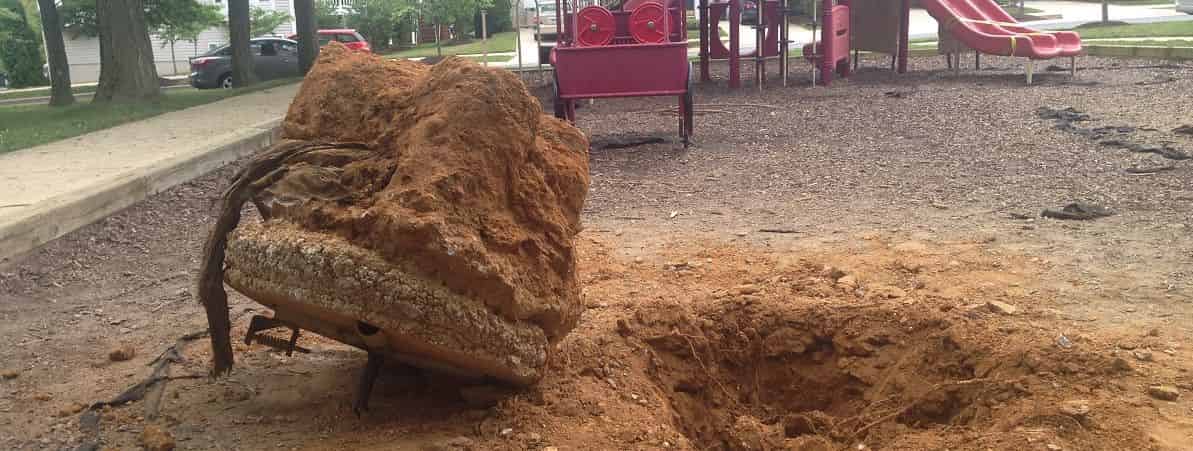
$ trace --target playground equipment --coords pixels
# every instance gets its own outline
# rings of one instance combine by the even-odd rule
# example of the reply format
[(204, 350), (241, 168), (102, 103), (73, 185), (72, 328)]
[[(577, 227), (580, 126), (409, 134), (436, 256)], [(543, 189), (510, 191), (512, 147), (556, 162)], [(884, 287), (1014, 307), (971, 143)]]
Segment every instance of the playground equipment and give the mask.
[[(757, 18), (755, 48), (747, 51), (742, 50), (740, 44), (740, 31), (742, 6), (742, 0), (732, 0), (716, 1), (701, 0), (699, 5), (701, 9), (700, 22), (700, 59), (701, 81), (709, 81), (709, 60), (729, 60), (729, 87), (734, 88), (740, 87), (740, 57), (754, 57), (756, 69), (756, 81), (758, 86), (762, 86), (766, 58), (782, 55), (780, 66), (782, 72), (786, 74), (788, 41), (787, 0), (763, 0), (758, 9)], [(729, 22), (729, 47), (720, 39), (719, 24), (726, 15)]]
[[(814, 65), (813, 83), (830, 84), (834, 73), (844, 77), (850, 74), (849, 55), (851, 49), (856, 52), (860, 50), (892, 54), (892, 69), (901, 73), (906, 71), (907, 33), (911, 0), (819, 0), (813, 3), (812, 22), (813, 42), (803, 47), (803, 56)], [(739, 28), (743, 0), (701, 0), (700, 41), (700, 69), (702, 82), (710, 80), (709, 67), (710, 60), (729, 60), (729, 87), (740, 87), (740, 61), (742, 57), (754, 57), (757, 83), (762, 86), (766, 59), (777, 57), (785, 85), (789, 67), (789, 17), (797, 14), (790, 6), (793, 0), (765, 0), (759, 9), (755, 49), (741, 49)], [(720, 21), (727, 18), (729, 23), (728, 46), (721, 40), (719, 33)]]
[(1027, 58), (1025, 73), (1027, 84), (1032, 84), (1034, 61), (1063, 57), (1070, 57), (1070, 74), (1076, 75), (1076, 58), (1082, 51), (1081, 39), (1077, 33), (1064, 31), (1044, 32), (1023, 26), (992, 0), (921, 0), (921, 4), (940, 24), (941, 50), (948, 55), (950, 66), (959, 67), (959, 61), (954, 62), (952, 55), (968, 48), (975, 51), (975, 65), (980, 65), (980, 53)]
[[(1071, 71), (1075, 74), (1076, 58), (1082, 51), (1080, 39), (1075, 32), (1044, 32), (1023, 26), (992, 0), (816, 0), (811, 15), (813, 42), (802, 47), (804, 58), (813, 63), (813, 83), (829, 84), (835, 74), (844, 78), (850, 74), (849, 53), (853, 52), (853, 69), (857, 68), (859, 51), (891, 55), (891, 70), (900, 73), (907, 72), (908, 36), (911, 6), (923, 6), (940, 24), (940, 52), (949, 56), (950, 67), (959, 67), (953, 56), (968, 51), (976, 51), (975, 61), (979, 66), (981, 53), (1027, 58), (1026, 72), (1028, 84), (1032, 82), (1034, 61), (1059, 57), (1071, 57)], [(709, 62), (713, 60), (729, 60), (729, 87), (740, 87), (740, 58), (753, 56), (756, 67), (756, 80), (761, 88), (767, 58), (778, 57), (785, 85), (788, 71), (788, 21), (796, 13), (788, 6), (795, 0), (765, 0), (759, 9), (756, 48), (742, 49), (740, 43), (740, 19), (743, 0), (701, 0), (700, 43), (700, 72), (702, 81), (709, 81)], [(719, 36), (720, 22), (728, 18), (728, 47)]]
[(575, 101), (582, 99), (651, 96), (677, 96), (679, 109), (679, 133), (686, 147), (689, 143), (693, 128), (693, 119), (690, 65), (687, 59), (686, 11), (683, 0), (628, 0), (614, 11), (599, 5), (579, 6), (576, 0), (556, 0), (558, 23), (563, 24), (562, 31), (551, 55), (551, 61), (555, 68), (554, 93), (554, 112), (555, 116), (575, 122)]

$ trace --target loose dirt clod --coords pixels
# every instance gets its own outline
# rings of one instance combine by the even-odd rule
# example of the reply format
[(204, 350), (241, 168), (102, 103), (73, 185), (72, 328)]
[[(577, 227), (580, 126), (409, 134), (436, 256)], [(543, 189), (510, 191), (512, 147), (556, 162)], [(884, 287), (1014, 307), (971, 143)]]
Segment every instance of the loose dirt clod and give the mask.
[(136, 349), (131, 345), (121, 345), (121, 346), (109, 352), (108, 356), (110, 361), (119, 362), (130, 360), (136, 356)]
[(4, 370), (0, 372), (0, 379), (4, 380), (8, 380), (17, 378), (20, 374), (20, 372), (16, 370)]
[(1168, 401), (1176, 401), (1180, 396), (1180, 392), (1176, 387), (1164, 385), (1155, 385), (1148, 388), (1148, 394), (1157, 399)]
[[(333, 46), (324, 51), (292, 104), (284, 124), (285, 142), (259, 157), (240, 174), (225, 197), (224, 212), (209, 243), (199, 290), (212, 322), (217, 374), (226, 371), (232, 362), (221, 281), (277, 311), (277, 316), (323, 335), (363, 348), (392, 352), (414, 365), (525, 384), (539, 380), (550, 346), (574, 327), (582, 310), (573, 243), (588, 186), (587, 140), (576, 128), (545, 114), (516, 75), (452, 57), (434, 66), (379, 58)], [(240, 205), (251, 200), (264, 221), (238, 225)]]
[(65, 417), (73, 415), (78, 413), (87, 407), (83, 404), (76, 402), (63, 406), (56, 412), (55, 416), (60, 417)]
[(176, 443), (172, 434), (164, 428), (153, 424), (149, 424), (143, 429), (139, 437), (140, 444), (148, 451), (170, 451), (175, 449)]

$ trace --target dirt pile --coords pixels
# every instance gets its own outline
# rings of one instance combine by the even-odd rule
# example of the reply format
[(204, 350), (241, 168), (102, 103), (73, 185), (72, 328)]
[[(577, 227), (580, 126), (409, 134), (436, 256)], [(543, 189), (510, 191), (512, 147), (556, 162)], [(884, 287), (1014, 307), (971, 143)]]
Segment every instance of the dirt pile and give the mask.
[[(585, 265), (587, 313), (582, 327), (562, 341), (559, 362), (540, 386), (542, 400), (512, 403), (503, 411), (515, 431), (531, 427), (546, 416), (559, 419), (548, 427), (551, 442), (580, 449), (642, 449), (663, 448), (728, 450), (953, 449), (1147, 449), (1147, 423), (1130, 419), (1152, 408), (1145, 389), (1152, 376), (1138, 359), (1115, 348), (1122, 338), (1093, 336), (1066, 330), (1048, 307), (1052, 299), (1031, 282), (1039, 268), (1026, 259), (988, 255), (972, 246), (948, 249), (908, 242), (855, 255), (775, 252), (759, 248), (709, 245), (708, 240), (688, 243), (669, 243), (664, 255), (653, 258), (613, 258), (598, 247), (586, 251)], [(606, 437), (600, 446), (588, 446), (567, 436)]]
[(272, 157), (260, 157), (256, 167), (276, 165), (276, 169), (240, 178), (240, 184), (265, 220), (237, 228), (227, 243), (227, 283), (277, 311), (278, 316), (349, 343), (397, 354), (419, 365), (484, 374), (523, 384), (539, 379), (549, 345), (574, 327), (581, 311), (573, 243), (588, 186), (587, 139), (573, 127), (546, 115), (516, 76), (453, 57), (434, 66), (389, 60), (332, 46), (324, 50), (292, 104), (284, 124), (284, 137), (291, 140), (276, 147)]

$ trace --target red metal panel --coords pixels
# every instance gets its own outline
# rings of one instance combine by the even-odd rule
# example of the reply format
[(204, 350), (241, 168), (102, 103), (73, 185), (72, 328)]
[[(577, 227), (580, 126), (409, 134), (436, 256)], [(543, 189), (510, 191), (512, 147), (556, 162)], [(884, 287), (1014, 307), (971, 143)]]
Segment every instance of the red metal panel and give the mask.
[(560, 97), (565, 99), (670, 95), (680, 95), (686, 91), (688, 75), (687, 46), (686, 42), (658, 44), (611, 45), (596, 47), (562, 47), (554, 49)]

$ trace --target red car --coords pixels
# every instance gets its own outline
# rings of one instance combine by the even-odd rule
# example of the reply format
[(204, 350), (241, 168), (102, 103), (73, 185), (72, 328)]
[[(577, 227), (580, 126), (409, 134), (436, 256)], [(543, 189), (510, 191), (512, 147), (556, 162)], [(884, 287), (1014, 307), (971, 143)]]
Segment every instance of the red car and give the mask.
[[(317, 31), (318, 42), (321, 47), (334, 40), (340, 42), (350, 49), (366, 52), (371, 52), (371, 47), (367, 40), (359, 33), (353, 29), (322, 29)], [(288, 37), (288, 39), (297, 41), (298, 36), (295, 34)]]

